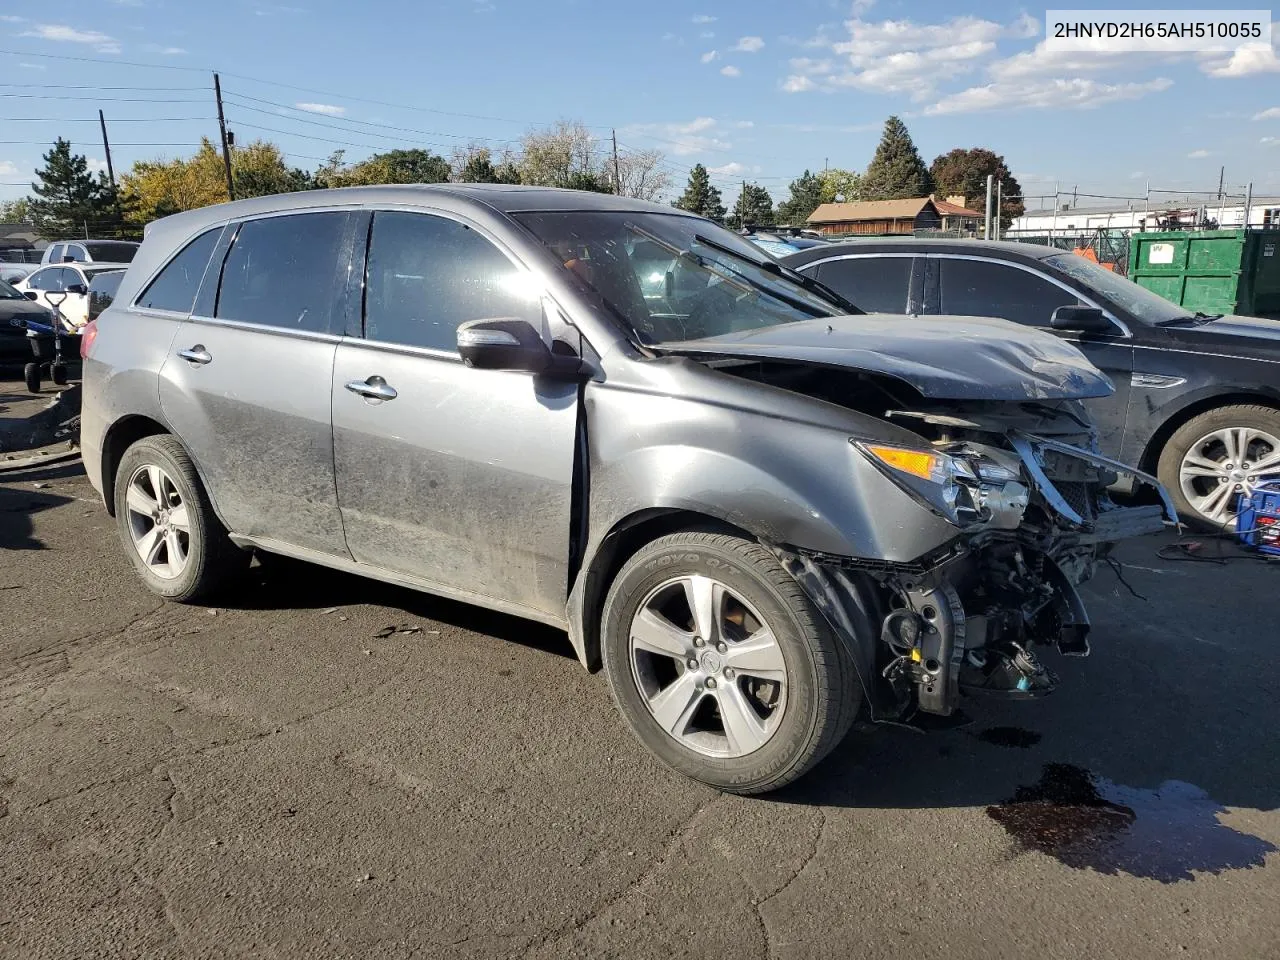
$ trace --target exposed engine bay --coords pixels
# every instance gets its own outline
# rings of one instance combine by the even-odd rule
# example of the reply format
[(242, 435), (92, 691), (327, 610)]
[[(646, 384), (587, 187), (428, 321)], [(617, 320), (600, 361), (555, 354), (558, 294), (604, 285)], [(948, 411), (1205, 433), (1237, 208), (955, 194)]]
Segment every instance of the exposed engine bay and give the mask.
[[(851, 444), (908, 494), (957, 527), (954, 540), (908, 564), (817, 554), (783, 546), (773, 548), (849, 646), (870, 701), (873, 719), (906, 720), (917, 712), (951, 716), (961, 696), (982, 695), (1025, 700), (1046, 695), (1057, 686), (1057, 677), (1041, 663), (1035, 649), (1053, 647), (1068, 657), (1089, 654), (1089, 619), (1076, 587), (1090, 578), (1116, 541), (1162, 530), (1177, 514), (1157, 480), (1098, 454), (1095, 433), (1079, 400), (930, 401), (894, 379), (807, 365), (753, 363), (725, 370), (823, 399), (906, 427), (921, 438), (920, 445), (904, 446), (851, 437)], [(1161, 503), (1141, 506), (1118, 506), (1106, 492), (1122, 473), (1157, 491)]]

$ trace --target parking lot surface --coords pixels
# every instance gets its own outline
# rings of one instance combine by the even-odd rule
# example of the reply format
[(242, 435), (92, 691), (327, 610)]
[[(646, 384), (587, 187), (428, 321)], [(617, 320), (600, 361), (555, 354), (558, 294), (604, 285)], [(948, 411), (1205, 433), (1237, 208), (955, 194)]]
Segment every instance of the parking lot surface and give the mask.
[(971, 703), (971, 725), (928, 735), (891, 727), (859, 727), (816, 772), (781, 794), (749, 799), (718, 794), (671, 773), (646, 754), (616, 716), (604, 678), (581, 670), (562, 632), (293, 562), (259, 568), (216, 609), (164, 604), (142, 588), (79, 465), (0, 475), (0, 957), (351, 957), (1062, 958), (1275, 957), (1280, 938), (1280, 637), (1276, 609), (1279, 569), (1246, 559), (1220, 564), (1163, 561), (1155, 539), (1123, 545), (1126, 587), (1105, 567), (1085, 591), (1094, 626), (1092, 658), (1072, 661), (1045, 655), (1064, 682), (1040, 704)]

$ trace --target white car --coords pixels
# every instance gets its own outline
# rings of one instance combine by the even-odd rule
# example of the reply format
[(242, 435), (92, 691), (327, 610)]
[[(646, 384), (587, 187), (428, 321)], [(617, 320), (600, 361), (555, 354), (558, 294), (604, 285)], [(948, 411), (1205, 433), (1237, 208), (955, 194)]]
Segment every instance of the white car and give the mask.
[(37, 295), (29, 298), (51, 309), (56, 306), (69, 330), (77, 330), (85, 325), (89, 318), (89, 285), (94, 275), (106, 271), (126, 269), (128, 265), (119, 263), (83, 264), (75, 262), (41, 267), (16, 284), (15, 288), (27, 295), (30, 290)]
[(133, 241), (111, 240), (67, 240), (53, 242), (45, 249), (40, 265), (54, 265), (66, 262), (75, 262), (95, 264), (102, 263), (127, 263), (132, 260), (140, 244)]

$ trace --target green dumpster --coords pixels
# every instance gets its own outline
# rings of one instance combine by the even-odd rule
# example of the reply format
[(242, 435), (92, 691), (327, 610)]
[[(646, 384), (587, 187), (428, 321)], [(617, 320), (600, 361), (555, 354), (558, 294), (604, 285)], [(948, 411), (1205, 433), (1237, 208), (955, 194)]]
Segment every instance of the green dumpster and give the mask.
[(1129, 279), (1188, 310), (1211, 314), (1280, 315), (1280, 230), (1229, 230), (1135, 233), (1131, 235)]

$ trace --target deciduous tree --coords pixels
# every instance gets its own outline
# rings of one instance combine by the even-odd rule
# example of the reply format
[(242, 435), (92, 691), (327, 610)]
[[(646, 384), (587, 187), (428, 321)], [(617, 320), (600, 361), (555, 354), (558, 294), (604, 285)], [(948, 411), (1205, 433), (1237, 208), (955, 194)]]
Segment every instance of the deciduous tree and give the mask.
[(1003, 157), (986, 148), (975, 147), (970, 149), (957, 148), (935, 158), (930, 168), (937, 196), (943, 199), (951, 195), (963, 195), (971, 209), (983, 210), (985, 206), (986, 176), (991, 175), (1001, 186), (1001, 225), (1007, 227), (1025, 211), (1020, 184), (1011, 174)]

